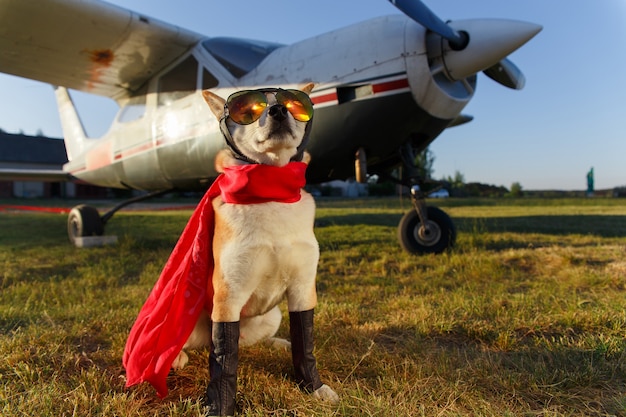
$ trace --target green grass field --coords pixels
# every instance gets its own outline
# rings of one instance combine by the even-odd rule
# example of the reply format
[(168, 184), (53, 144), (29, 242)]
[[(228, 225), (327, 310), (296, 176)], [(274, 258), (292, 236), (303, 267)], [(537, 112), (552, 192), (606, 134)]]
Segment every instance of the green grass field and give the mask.
[[(502, 200), (449, 199), (435, 202), (455, 219), (459, 233), (455, 249), (445, 255), (416, 257), (401, 252), (396, 239), (396, 225), (411, 201), (394, 199), (328, 200), (319, 201), (316, 231), (322, 252), (318, 275), (319, 306), (316, 310), (316, 353), (322, 378), (343, 397), (338, 408), (319, 403), (297, 389), (291, 380), (290, 353), (260, 346), (243, 349), (240, 356), (238, 410), (244, 416), (626, 416), (626, 201), (616, 199)], [(208, 378), (206, 350), (192, 353), (189, 367), (168, 377), (170, 396), (160, 401), (148, 385), (126, 390), (121, 356), (128, 332), (191, 212), (154, 212), (120, 212), (110, 223), (106, 232), (119, 236), (117, 246), (77, 250), (66, 241), (66, 215), (0, 212), (0, 416), (198, 416), (199, 402)], [(278, 334), (287, 338), (288, 327), (285, 319)]]

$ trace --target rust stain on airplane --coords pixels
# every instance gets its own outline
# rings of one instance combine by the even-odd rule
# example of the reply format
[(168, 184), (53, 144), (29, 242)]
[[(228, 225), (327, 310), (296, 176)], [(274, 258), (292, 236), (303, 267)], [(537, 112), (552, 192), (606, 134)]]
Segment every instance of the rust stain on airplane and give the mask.
[(96, 49), (94, 50), (86, 50), (84, 51), (88, 56), (93, 65), (89, 72), (90, 76), (87, 84), (89, 89), (93, 89), (96, 83), (98, 83), (103, 74), (103, 70), (111, 66), (112, 63), (115, 58), (114, 52), (110, 49)]
[(108, 49), (104, 49), (102, 50), (97, 50), (87, 51), (89, 55), (91, 62), (97, 65), (105, 67), (109, 67), (114, 59), (114, 54), (112, 50)]

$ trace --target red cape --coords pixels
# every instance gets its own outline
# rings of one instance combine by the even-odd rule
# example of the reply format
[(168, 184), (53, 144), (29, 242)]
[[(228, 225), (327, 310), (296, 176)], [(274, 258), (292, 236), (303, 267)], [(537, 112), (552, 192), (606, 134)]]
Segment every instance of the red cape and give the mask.
[(191, 333), (202, 310), (212, 311), (212, 300), (213, 296), (212, 277), (214, 264), (212, 250), (214, 219), (212, 200), (220, 194), (225, 203), (242, 204), (255, 204), (273, 201), (292, 203), (300, 200), (300, 190), (305, 184), (306, 163), (292, 162), (282, 168), (258, 164), (229, 167), (218, 177), (197, 206), (180, 237), (130, 332), (125, 348), (123, 362), (127, 376), (127, 387), (146, 381), (152, 384), (161, 398), (168, 394), (166, 379), (173, 362)]

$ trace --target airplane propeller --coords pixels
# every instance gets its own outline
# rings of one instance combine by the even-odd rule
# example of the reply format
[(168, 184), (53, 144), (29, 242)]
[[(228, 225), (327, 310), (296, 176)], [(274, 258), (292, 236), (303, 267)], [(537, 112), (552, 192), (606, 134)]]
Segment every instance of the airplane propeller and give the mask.
[(519, 68), (512, 62), (509, 59), (505, 58), (498, 63), (490, 67), (483, 71), (485, 75), (504, 86), (508, 87), (512, 89), (521, 90), (525, 84), (525, 77)]
[[(504, 56), (516, 49), (541, 30), (541, 26), (528, 24), (522, 27), (516, 22), (515, 27), (511, 32), (511, 45), (502, 46), (502, 52), (506, 53), (493, 65), (493, 60), (486, 65), (488, 59), (479, 59), (459, 70), (449, 63), (452, 59), (446, 60), (448, 77), (454, 80), (458, 80), (466, 76), (481, 70), (491, 79), (506, 87), (519, 90), (525, 85), (525, 78), (520, 69)], [(451, 56), (455, 51), (462, 52), (470, 45), (472, 35), (465, 30), (456, 30), (437, 16), (423, 3), (419, 0), (389, 0), (393, 5), (413, 20), (432, 32), (436, 33), (448, 41)], [(479, 42), (485, 43), (484, 32), (476, 36), (481, 38)], [(478, 50), (484, 49), (485, 45), (479, 45)]]
[(395, 6), (409, 17), (429, 30), (438, 34), (447, 40), (453, 50), (461, 50), (465, 48), (469, 42), (469, 37), (467, 32), (460, 31), (456, 31), (449, 26), (437, 16), (424, 4), (418, 0), (388, 0)]

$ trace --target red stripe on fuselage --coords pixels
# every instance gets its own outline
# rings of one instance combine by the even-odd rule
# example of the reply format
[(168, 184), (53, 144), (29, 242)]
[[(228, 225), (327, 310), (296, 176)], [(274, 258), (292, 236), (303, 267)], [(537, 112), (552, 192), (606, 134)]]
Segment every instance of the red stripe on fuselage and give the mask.
[(339, 100), (336, 92), (332, 92), (334, 93), (330, 93), (319, 96), (313, 97), (311, 97), (311, 101), (315, 104), (320, 104)]
[(118, 151), (115, 156), (115, 161), (130, 157), (139, 153), (152, 149), (154, 146), (152, 142), (141, 144), (122, 151)]
[(377, 84), (373, 84), (372, 89), (374, 94), (384, 92), (409, 88), (408, 79), (400, 79)]
[[(406, 78), (398, 79), (376, 83), (371, 84), (373, 94), (386, 93), (392, 92), (396, 90), (404, 90), (410, 87), (407, 77)], [(333, 102), (338, 101), (338, 96), (336, 91), (333, 92), (311, 97), (311, 101), (315, 104), (329, 104)], [(368, 99), (372, 96), (367, 96)]]
[(152, 141), (134, 146), (120, 151), (116, 151), (111, 161), (110, 154), (111, 142), (106, 142), (89, 152), (86, 157), (86, 165), (75, 169), (70, 172), (73, 175), (82, 173), (86, 171), (90, 171), (110, 165), (114, 162), (118, 162), (122, 160), (163, 145), (164, 141), (160, 139), (155, 145)]
[(82, 172), (86, 171), (86, 166), (81, 166), (78, 168), (76, 168), (70, 171), (70, 173), (71, 175), (75, 175)]

